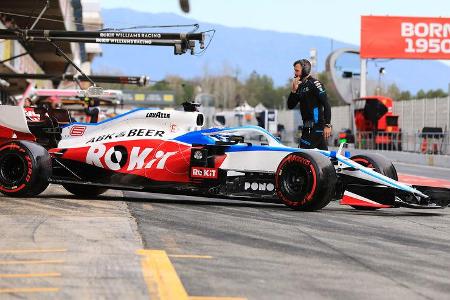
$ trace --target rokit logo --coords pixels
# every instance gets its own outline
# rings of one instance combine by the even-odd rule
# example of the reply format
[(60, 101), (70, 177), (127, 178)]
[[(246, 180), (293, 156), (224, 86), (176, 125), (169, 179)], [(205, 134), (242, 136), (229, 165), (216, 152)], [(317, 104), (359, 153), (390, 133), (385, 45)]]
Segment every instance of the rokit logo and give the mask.
[(260, 182), (245, 182), (244, 185), (244, 190), (247, 191), (274, 191), (275, 187), (274, 184), (270, 183)]
[(212, 168), (198, 167), (192, 167), (191, 170), (191, 177), (196, 178), (214, 179), (218, 178), (218, 173), (217, 169)]
[(88, 151), (86, 158), (86, 163), (99, 167), (116, 171), (120, 170), (125, 171), (131, 171), (144, 168), (147, 169), (154, 167), (157, 169), (164, 169), (166, 162), (169, 157), (173, 156), (177, 152), (165, 152), (160, 150), (155, 152), (153, 148), (144, 148), (141, 152), (141, 147), (133, 147), (130, 154), (124, 146), (119, 145), (110, 147), (109, 150), (103, 143), (95, 146), (91, 146)]
[(130, 130), (117, 133), (114, 133), (106, 134), (89, 139), (86, 143), (91, 143), (103, 141), (112, 140), (116, 138), (127, 137), (163, 137), (165, 131), (150, 129), (130, 129)]
[(154, 112), (150, 112), (146, 114), (146, 117), (149, 118), (170, 118), (170, 113)]

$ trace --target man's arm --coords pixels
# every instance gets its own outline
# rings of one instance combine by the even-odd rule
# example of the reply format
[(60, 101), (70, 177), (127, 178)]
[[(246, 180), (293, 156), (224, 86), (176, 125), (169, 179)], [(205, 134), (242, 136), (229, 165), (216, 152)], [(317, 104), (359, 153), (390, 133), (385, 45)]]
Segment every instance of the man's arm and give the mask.
[(323, 134), (326, 140), (327, 139), (331, 136), (331, 126), (330, 127), (326, 126), (329, 124), (331, 125), (331, 106), (330, 106), (326, 92), (321, 82), (317, 80), (315, 80), (313, 84), (314, 85), (314, 89), (318, 98), (320, 103), (322, 104), (324, 111), (324, 120), (325, 126), (323, 130)]
[(300, 100), (300, 96), (298, 93), (298, 89), (301, 82), (300, 79), (300, 77), (296, 77), (292, 80), (291, 87), (291, 92), (289, 96), (287, 101), (287, 105), (288, 109), (292, 109), (295, 108), (295, 107)]
[(287, 105), (288, 109), (293, 109), (298, 104), (299, 100), (299, 95), (296, 93), (291, 92), (289, 95), (287, 102)]
[(327, 93), (326, 92), (321, 82), (315, 79), (314, 83), (315, 91), (320, 103), (322, 104), (324, 111), (324, 120), (325, 124), (331, 124), (331, 107), (328, 101)]

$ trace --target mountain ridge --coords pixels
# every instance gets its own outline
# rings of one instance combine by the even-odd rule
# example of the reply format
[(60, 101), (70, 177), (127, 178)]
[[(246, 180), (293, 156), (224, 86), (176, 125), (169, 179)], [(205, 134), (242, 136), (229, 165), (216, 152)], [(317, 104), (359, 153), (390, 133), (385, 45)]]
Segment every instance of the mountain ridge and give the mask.
[[(166, 76), (175, 74), (187, 79), (200, 76), (207, 70), (212, 74), (220, 74), (225, 71), (235, 73), (230, 75), (236, 76), (242, 81), (253, 71), (270, 76), (277, 86), (284, 85), (292, 76), (292, 62), (303, 57), (309, 57), (310, 48), (316, 48), (318, 53), (317, 71), (323, 71), (325, 66), (325, 60), (331, 50), (344, 47), (358, 48), (358, 46), (324, 37), (242, 27), (231, 27), (199, 21), (171, 13), (148, 13), (125, 8), (102, 10), (102, 16), (106, 27), (118, 28), (125, 25), (148, 24), (186, 24), (199, 23), (201, 31), (216, 28), (216, 33), (208, 49), (200, 56), (193, 56), (186, 54), (179, 56), (174, 56), (172, 50), (165, 47), (102, 45), (103, 53), (102, 57), (96, 58), (93, 63), (93, 69), (95, 73), (119, 73), (133, 75), (147, 75), (156, 80), (162, 79)], [(382, 66), (387, 72), (382, 79), (385, 84), (394, 82), (403, 90), (408, 90), (414, 93), (421, 89), (427, 90), (440, 88), (446, 91), (450, 76), (450, 67), (438, 61), (410, 60), (397, 60), (385, 61), (378, 60), (369, 62), (369, 76), (376, 80), (378, 75), (377, 69)], [(429, 74), (433, 74), (434, 81), (429, 80)], [(175, 30), (164, 28), (166, 32)]]

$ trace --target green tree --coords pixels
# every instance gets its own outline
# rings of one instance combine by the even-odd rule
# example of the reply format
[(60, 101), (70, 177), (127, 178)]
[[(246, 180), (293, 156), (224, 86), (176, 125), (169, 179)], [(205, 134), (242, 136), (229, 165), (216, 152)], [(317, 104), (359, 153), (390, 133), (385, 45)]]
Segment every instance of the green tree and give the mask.
[(400, 96), (401, 96), (401, 92), (397, 85), (394, 82), (387, 87), (387, 90), (386, 95), (394, 100), (394, 101), (399, 100)]
[[(183, 100), (180, 102), (189, 101), (193, 101), (194, 99), (194, 85), (193, 83), (189, 81), (186, 81), (181, 84), (181, 85), (183, 89), (183, 93), (182, 96)], [(179, 103), (178, 101), (177, 103)]]
[(426, 98), (426, 92), (422, 89), (421, 89), (417, 92), (416, 97), (417, 98), (419, 99)]
[(436, 98), (447, 97), (447, 93), (446, 93), (441, 89), (437, 89), (435, 90), (430, 90), (426, 92), (426, 98)]
[(324, 71), (325, 72), (318, 73), (318, 80), (321, 81), (324, 86), (327, 93), (328, 99), (331, 106), (337, 106), (346, 104), (342, 101), (340, 96), (333, 83), (330, 75), (328, 72)]
[(261, 75), (254, 71), (250, 75), (241, 88), (240, 94), (241, 94), (243, 99), (247, 101), (250, 105), (254, 106), (260, 103), (269, 108), (280, 106), (282, 102), (282, 90), (278, 91), (274, 88), (273, 81), (269, 76), (265, 75)]
[(400, 94), (400, 95), (397, 100), (401, 101), (402, 100), (411, 100), (413, 98), (410, 92), (408, 91), (402, 91)]

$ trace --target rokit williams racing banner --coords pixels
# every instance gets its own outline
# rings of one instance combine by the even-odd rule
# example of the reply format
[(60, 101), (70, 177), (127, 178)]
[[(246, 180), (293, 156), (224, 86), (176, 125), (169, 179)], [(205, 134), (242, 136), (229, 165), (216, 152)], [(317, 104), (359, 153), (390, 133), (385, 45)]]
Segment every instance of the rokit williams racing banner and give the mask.
[(401, 17), (377, 16), (362, 16), (361, 23), (361, 47), (360, 54), (361, 58), (389, 58), (424, 59), (450, 59), (450, 18)]

